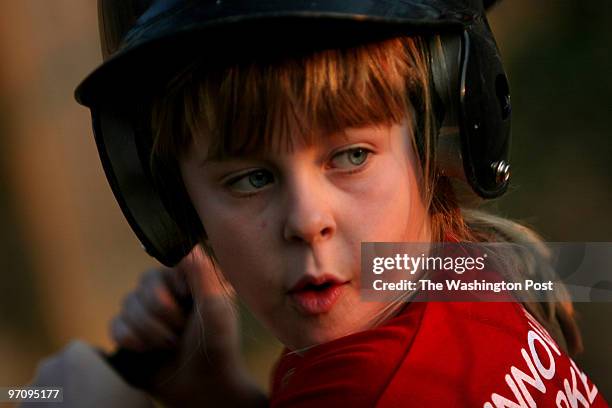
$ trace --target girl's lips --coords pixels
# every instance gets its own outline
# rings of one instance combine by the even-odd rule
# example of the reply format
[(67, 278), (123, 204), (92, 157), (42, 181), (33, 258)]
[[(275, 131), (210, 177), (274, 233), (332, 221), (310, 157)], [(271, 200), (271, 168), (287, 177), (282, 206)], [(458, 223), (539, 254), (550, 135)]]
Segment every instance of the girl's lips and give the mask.
[(292, 302), (296, 308), (301, 314), (311, 316), (326, 313), (330, 311), (342, 293), (344, 286), (347, 282), (328, 282), (322, 285), (308, 285), (298, 290), (290, 291), (289, 295)]

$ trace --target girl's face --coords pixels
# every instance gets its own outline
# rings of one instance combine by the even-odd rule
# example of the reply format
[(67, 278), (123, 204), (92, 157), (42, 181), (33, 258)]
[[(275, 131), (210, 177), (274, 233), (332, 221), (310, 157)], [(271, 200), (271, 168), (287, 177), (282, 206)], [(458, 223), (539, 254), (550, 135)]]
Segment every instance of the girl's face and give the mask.
[(207, 160), (207, 143), (197, 143), (180, 164), (186, 188), (201, 219), (221, 269), (238, 294), (259, 320), (272, 330), (288, 348), (297, 349), (328, 341), (372, 326), (377, 317), (389, 307), (389, 302), (366, 302), (360, 300), (360, 243), (376, 241), (429, 242), (429, 219), (420, 193), (414, 153), (411, 144), (410, 123), (400, 125), (351, 128), (342, 133), (319, 138), (313, 145), (297, 145), (290, 151), (218, 160)]

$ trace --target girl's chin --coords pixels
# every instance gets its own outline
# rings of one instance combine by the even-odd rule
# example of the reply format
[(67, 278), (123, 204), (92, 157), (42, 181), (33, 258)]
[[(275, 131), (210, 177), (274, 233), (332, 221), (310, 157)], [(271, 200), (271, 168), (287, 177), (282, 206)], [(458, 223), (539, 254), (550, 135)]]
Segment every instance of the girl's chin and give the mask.
[(285, 317), (277, 319), (277, 322), (284, 322), (283, 327), (277, 327), (277, 338), (291, 350), (303, 349), (336, 340), (347, 335), (368, 329), (372, 323), (372, 317), (387, 306), (386, 302), (379, 304), (371, 302), (362, 303), (358, 295), (351, 287), (347, 287), (330, 310), (325, 313), (306, 315), (300, 309), (295, 307), (292, 303), (286, 304), (287, 309), (283, 313)]
[[(304, 349), (333, 341), (351, 334), (366, 329), (361, 327), (354, 327), (347, 325), (347, 321), (341, 318), (333, 320), (332, 316), (319, 316), (318, 319), (307, 322), (298, 322), (290, 328), (284, 333), (290, 333), (290, 336), (283, 342), (289, 349), (296, 350)], [(325, 317), (331, 318), (327, 322)], [(347, 314), (342, 314), (345, 318)]]

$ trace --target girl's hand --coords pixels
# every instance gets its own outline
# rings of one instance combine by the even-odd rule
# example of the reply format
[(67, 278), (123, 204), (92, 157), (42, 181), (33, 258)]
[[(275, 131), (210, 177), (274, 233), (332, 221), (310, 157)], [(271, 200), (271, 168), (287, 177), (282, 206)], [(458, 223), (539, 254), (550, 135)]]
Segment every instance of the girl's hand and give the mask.
[(222, 277), (220, 271), (215, 271), (212, 261), (198, 246), (174, 268), (158, 268), (145, 273), (138, 287), (126, 297), (120, 314), (113, 319), (111, 326), (111, 335), (121, 350), (108, 359), (124, 375), (169, 406), (254, 406), (265, 403), (265, 397), (247, 376), (240, 357), (238, 324), (236, 314), (232, 306), (232, 288)]

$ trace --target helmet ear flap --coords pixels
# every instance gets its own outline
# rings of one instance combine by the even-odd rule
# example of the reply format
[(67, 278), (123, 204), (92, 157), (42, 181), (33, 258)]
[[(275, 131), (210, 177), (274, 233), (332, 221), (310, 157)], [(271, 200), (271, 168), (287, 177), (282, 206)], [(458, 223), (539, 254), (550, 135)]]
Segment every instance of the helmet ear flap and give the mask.
[(160, 160), (155, 155), (151, 155), (151, 169), (152, 177), (160, 198), (165, 208), (170, 216), (175, 222), (183, 237), (187, 247), (208, 239), (200, 219), (194, 207), (184, 184), (180, 171), (178, 162), (174, 161), (170, 163), (164, 162)]
[[(429, 41), (430, 61), (433, 86), (436, 95), (433, 99), (435, 112), (438, 113), (438, 132), (436, 146), (437, 165), (441, 173), (468, 183), (474, 193), (483, 198), (494, 198), (503, 194), (507, 188), (510, 174), (508, 161), (510, 141), (510, 126), (511, 112), (509, 86), (497, 48), (485, 20), (467, 29), (460, 35), (443, 34), (431, 37)], [(436, 107), (436, 102), (442, 103), (443, 107)]]
[[(204, 234), (199, 218), (191, 205), (177, 169), (161, 180), (158, 175), (164, 172), (151, 171), (150, 161), (152, 142), (149, 115), (145, 105), (142, 101), (106, 102), (101, 100), (99, 104), (91, 107), (94, 135), (103, 167), (110, 185), (123, 213), (148, 254), (154, 257), (166, 266), (174, 266), (201, 240)], [(177, 208), (176, 202), (186, 203), (187, 208)]]

